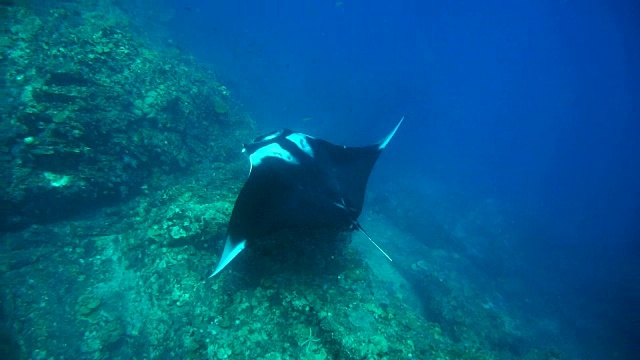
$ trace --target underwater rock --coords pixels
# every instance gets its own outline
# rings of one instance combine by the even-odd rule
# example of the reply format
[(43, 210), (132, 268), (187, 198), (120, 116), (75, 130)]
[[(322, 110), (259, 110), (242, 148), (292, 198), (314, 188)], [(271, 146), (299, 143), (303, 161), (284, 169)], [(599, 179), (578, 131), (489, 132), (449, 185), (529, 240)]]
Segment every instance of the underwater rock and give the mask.
[[(164, 48), (152, 45), (132, 31), (128, 17), (113, 5), (106, 5), (108, 10), (86, 12), (81, 4), (65, 2), (52, 4), (50, 11), (34, 13), (27, 8), (9, 7), (6, 26), (10, 30), (0, 46), (10, 49), (5, 61), (8, 85), (17, 95), (0, 121), (0, 128), (21, 129), (5, 133), (0, 139), (0, 148), (7, 148), (3, 171), (7, 178), (5, 189), (0, 195), (0, 229), (16, 229), (30, 224), (54, 221), (91, 209), (118, 202), (139, 194), (141, 187), (162, 187), (161, 178), (167, 175), (176, 176), (213, 157), (230, 162), (242, 159), (237, 149), (253, 127), (250, 118), (238, 110), (228, 92), (209, 71), (172, 47)], [(54, 201), (58, 211), (50, 211), (49, 206)]]
[(92, 314), (95, 314), (95, 312), (102, 302), (99, 298), (92, 294), (85, 294), (78, 299), (77, 309), (78, 317), (89, 320)]
[(226, 101), (225, 101), (220, 97), (216, 96), (215, 98), (214, 96), (214, 107), (215, 111), (219, 114), (226, 114), (229, 110), (229, 106)]
[(364, 309), (357, 309), (354, 311), (349, 313), (349, 318), (350, 322), (355, 326), (365, 328), (369, 327), (374, 320), (373, 316)]

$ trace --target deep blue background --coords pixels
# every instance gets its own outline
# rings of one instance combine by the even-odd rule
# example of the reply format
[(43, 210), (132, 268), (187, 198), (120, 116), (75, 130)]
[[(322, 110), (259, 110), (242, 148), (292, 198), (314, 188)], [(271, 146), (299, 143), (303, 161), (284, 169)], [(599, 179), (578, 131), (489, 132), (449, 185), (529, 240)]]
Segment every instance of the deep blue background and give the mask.
[(243, 102), (263, 131), (285, 126), (346, 144), (365, 144), (382, 137), (403, 114), (405, 123), (379, 165), (376, 186), (384, 186), (398, 177), (413, 177), (416, 184), (426, 179), (447, 184), (470, 196), (494, 196), (518, 209), (536, 231), (526, 246), (531, 255), (528, 272), (551, 291), (566, 295), (565, 299), (602, 312), (602, 319), (619, 338), (633, 343), (640, 305), (638, 262), (640, 255), (640, 88), (639, 13), (634, 1), (350, 1), (235, 1), (219, 2), (175, 0), (171, 6), (174, 12), (169, 24), (174, 44), (211, 65), (236, 98)]

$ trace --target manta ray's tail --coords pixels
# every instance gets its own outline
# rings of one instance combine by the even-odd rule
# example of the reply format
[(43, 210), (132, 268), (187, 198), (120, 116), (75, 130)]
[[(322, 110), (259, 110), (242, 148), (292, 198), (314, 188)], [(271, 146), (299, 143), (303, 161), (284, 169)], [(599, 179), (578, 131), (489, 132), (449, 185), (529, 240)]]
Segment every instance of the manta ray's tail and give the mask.
[(360, 222), (355, 221), (354, 224), (376, 247), (380, 252), (386, 256), (389, 261), (393, 261), (392, 260), (386, 252), (380, 248), (377, 244), (367, 233), (359, 223)]

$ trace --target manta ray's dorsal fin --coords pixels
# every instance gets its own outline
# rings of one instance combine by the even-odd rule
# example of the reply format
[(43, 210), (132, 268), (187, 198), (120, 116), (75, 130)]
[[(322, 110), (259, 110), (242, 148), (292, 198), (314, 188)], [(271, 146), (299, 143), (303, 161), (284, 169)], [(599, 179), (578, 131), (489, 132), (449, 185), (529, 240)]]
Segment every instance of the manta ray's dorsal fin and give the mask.
[(379, 150), (383, 150), (394, 136), (399, 127), (402, 123), (404, 119), (404, 117), (402, 117), (398, 124), (395, 127), (386, 137), (379, 142), (378, 148)]
[(380, 248), (377, 244), (367, 233), (359, 223), (360, 222), (354, 221), (354, 225), (371, 241), (381, 253), (385, 255), (389, 261), (393, 261), (392, 260), (386, 252)]

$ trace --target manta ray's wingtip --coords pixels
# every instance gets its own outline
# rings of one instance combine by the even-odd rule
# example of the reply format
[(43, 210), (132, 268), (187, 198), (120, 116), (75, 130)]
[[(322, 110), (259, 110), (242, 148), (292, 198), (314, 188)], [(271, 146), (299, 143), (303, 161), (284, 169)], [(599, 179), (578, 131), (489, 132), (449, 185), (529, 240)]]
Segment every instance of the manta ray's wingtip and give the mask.
[(246, 240), (236, 241), (235, 242), (229, 234), (226, 240), (224, 249), (219, 261), (214, 271), (209, 277), (210, 278), (216, 275), (228, 265), (245, 247), (246, 243)]
[(402, 123), (404, 119), (404, 115), (398, 123), (390, 133), (381, 141), (380, 140), (379, 147), (378, 145), (379, 150), (383, 150), (387, 145), (393, 137), (398, 129)]

